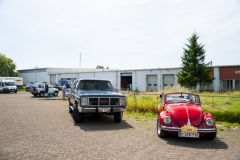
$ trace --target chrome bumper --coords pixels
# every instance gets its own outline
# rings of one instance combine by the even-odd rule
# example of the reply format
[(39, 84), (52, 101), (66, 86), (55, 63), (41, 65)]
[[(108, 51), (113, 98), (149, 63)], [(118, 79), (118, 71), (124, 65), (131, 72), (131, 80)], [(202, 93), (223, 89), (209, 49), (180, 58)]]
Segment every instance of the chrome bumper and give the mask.
[[(200, 133), (201, 133), (216, 132), (216, 128), (197, 128), (197, 132)], [(169, 131), (173, 131), (177, 132), (181, 131), (181, 128), (179, 127), (173, 127), (165, 126), (161, 126), (161, 129), (164, 130)]]
[(122, 112), (126, 111), (127, 106), (126, 108), (125, 106), (123, 107), (96, 107), (92, 108), (88, 107), (78, 107), (78, 111), (81, 113), (105, 113), (118, 112)]

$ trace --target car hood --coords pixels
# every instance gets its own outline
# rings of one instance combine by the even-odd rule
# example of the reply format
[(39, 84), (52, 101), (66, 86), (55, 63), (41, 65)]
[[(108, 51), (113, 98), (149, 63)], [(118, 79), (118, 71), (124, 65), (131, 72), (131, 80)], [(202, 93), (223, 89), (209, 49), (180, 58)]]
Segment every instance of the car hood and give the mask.
[(98, 97), (110, 97), (108, 96), (115, 97), (125, 97), (123, 94), (110, 91), (79, 91), (79, 94), (82, 96), (86, 96), (93, 97), (97, 96)]
[(177, 104), (169, 104), (167, 107), (168, 110), (170, 111), (174, 118), (176, 123), (180, 126), (187, 125), (197, 126), (201, 123), (203, 116), (203, 111), (199, 104), (185, 103), (179, 103)]

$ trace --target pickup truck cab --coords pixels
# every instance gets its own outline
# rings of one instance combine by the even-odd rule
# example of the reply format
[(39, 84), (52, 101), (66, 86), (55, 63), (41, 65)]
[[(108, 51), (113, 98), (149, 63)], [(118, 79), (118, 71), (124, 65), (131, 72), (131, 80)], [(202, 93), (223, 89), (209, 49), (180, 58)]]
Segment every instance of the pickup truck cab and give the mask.
[(76, 122), (74, 123), (79, 123), (83, 122), (86, 115), (91, 114), (105, 114), (114, 115), (114, 121), (117, 122), (121, 122), (122, 120), (123, 113), (126, 109), (127, 108), (126, 103), (126, 98), (124, 94), (114, 92), (114, 88), (113, 88), (111, 83), (109, 80), (93, 79), (80, 79), (74, 81), (68, 93), (69, 109), (69, 113), (71, 113), (74, 121)]

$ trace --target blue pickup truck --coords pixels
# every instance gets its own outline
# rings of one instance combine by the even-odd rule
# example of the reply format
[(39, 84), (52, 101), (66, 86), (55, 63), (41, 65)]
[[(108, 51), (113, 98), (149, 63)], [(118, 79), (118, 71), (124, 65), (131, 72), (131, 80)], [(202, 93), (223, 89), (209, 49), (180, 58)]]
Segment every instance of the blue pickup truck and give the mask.
[(74, 121), (76, 122), (74, 123), (82, 123), (87, 114), (104, 114), (113, 115), (114, 117), (114, 121), (117, 122), (121, 122), (122, 120), (123, 113), (127, 108), (126, 99), (125, 95), (124, 95), (120, 93), (114, 92), (114, 88), (109, 80), (93, 79), (78, 79), (80, 80), (75, 80), (72, 85), (68, 92), (69, 109), (69, 113), (71, 113)]

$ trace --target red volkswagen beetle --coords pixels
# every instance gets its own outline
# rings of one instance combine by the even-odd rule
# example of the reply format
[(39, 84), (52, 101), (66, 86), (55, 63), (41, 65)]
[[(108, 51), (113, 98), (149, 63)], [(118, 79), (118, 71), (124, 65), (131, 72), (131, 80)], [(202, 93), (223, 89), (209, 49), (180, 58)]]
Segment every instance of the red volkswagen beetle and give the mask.
[(202, 108), (200, 99), (199, 95), (190, 93), (178, 92), (174, 93), (168, 93), (159, 96), (162, 98), (161, 103), (158, 107), (157, 131), (158, 137), (162, 138), (170, 134), (176, 134), (180, 137), (198, 138), (201, 137), (212, 140), (216, 138), (217, 130), (213, 116), (209, 113), (205, 113)]

